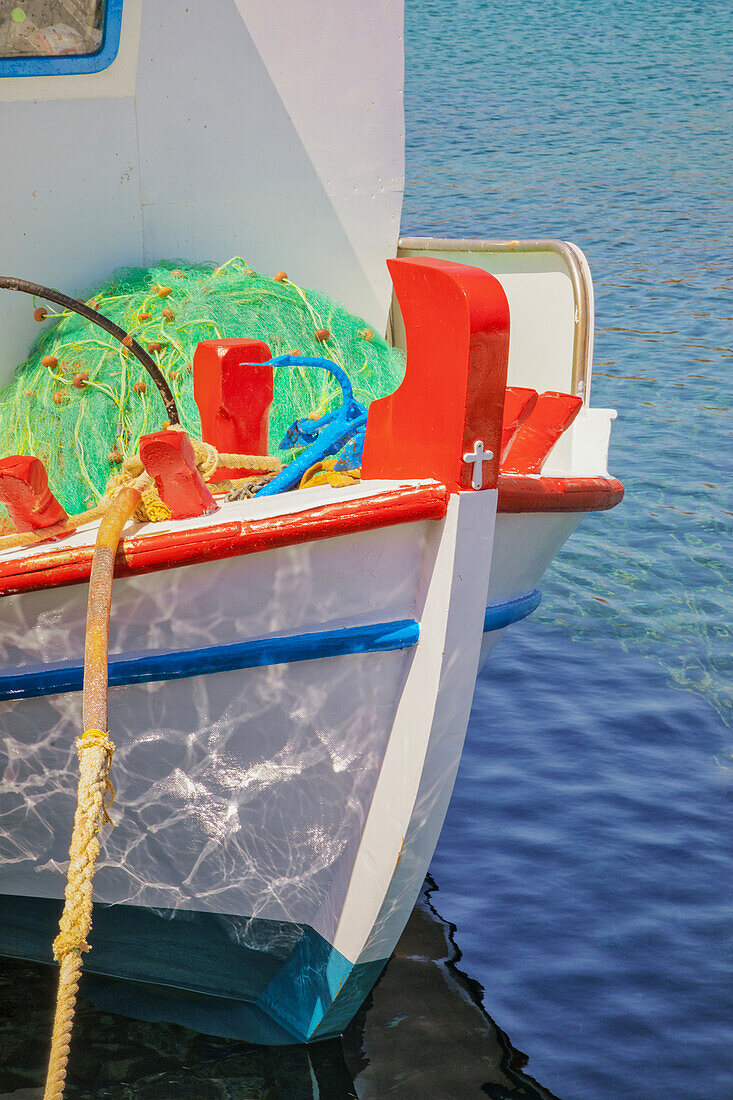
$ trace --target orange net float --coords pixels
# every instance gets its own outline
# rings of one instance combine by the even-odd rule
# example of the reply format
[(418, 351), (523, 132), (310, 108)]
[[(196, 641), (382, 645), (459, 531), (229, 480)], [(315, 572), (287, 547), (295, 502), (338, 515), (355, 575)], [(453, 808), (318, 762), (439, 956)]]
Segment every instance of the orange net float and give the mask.
[[(125, 330), (85, 302), (75, 299), (52, 288), (13, 276), (0, 276), (0, 288), (20, 292), (49, 301), (69, 312), (76, 313), (95, 324), (124, 345), (129, 336)], [(159, 367), (132, 338), (129, 348), (154, 381), (157, 387), (169, 418), (174, 425), (181, 422), (175, 399), (168, 383)], [(44, 321), (48, 315), (48, 311), (43, 307), (37, 307), (33, 317), (38, 321)], [(171, 288), (159, 288), (171, 293)], [(123, 346), (123, 353), (128, 349)]]

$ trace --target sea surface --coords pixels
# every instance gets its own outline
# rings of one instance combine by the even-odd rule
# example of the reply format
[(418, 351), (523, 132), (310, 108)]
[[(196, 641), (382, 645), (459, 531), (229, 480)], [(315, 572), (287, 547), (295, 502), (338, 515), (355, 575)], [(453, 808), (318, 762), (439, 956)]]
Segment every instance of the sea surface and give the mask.
[[(406, 0), (407, 186), (403, 234), (497, 238), (562, 237), (582, 247), (594, 272), (597, 328), (592, 404), (617, 408), (610, 467), (627, 488), (620, 508), (585, 520), (545, 579), (543, 604), (531, 619), (510, 629), (479, 680), (460, 774), (425, 892), (382, 979), (342, 1041), (276, 1052), (98, 1013), (82, 999), (68, 1097), (308, 1100), (479, 1100), (733, 1100), (733, 941), (731, 933), (733, 730), (731, 631), (733, 220), (731, 216), (733, 12), (731, 1), (525, 0)], [(2, 963), (0, 983), (17, 1004), (12, 1023), (0, 1026), (0, 1097), (40, 1097), (53, 988), (51, 971), (25, 964)]]
[(626, 486), (621, 507), (586, 519), (543, 582), (544, 602), (532, 618), (508, 631), (479, 681), (462, 766), (431, 872), (441, 888), (433, 903), (456, 928), (464, 970), (482, 985), (484, 1008), (528, 1058), (527, 1071), (562, 1100), (729, 1100), (733, 1099), (732, 753), (733, 681), (733, 420), (730, 413), (733, 382), (733, 4), (726, 2), (555, 0), (407, 4), (407, 183), (403, 234), (500, 238), (562, 237), (584, 249), (594, 275), (597, 326), (591, 403), (620, 411), (612, 431), (611, 470)]

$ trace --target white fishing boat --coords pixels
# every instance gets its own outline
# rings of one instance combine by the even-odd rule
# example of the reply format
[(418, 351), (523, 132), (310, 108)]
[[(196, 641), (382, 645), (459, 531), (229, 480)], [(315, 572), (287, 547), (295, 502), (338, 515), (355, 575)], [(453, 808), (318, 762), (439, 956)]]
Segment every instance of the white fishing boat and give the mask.
[[(403, 173), (401, 5), (393, 0), (308, 5), (229, 0), (187, 6), (180, 0), (88, 3), (90, 31), (76, 53), (26, 52), (7, 31), (0, 64), (0, 181), (14, 213), (2, 221), (2, 268), (79, 292), (118, 266), (183, 255), (195, 262), (241, 249), (260, 270), (279, 271), (335, 297), (406, 349), (405, 380), (325, 450), (328, 434), (352, 415), (347, 382), (341, 419), (324, 422), (314, 447), (333, 455), (362, 428), (360, 473), (341, 484), (307, 484), (315, 453), (307, 450), (251, 498), (233, 499), (205, 487), (175, 427), (144, 435), (139, 457), (172, 515), (162, 522), (126, 521), (117, 550), (108, 664), (114, 829), (102, 828), (94, 885), (93, 931), (84, 964), (88, 995), (109, 1009), (257, 1042), (290, 1043), (337, 1035), (352, 1017), (385, 965), (416, 901), (439, 835), (461, 755), (478, 668), (505, 629), (537, 608), (542, 574), (584, 514), (618, 504), (624, 490), (606, 469), (612, 411), (589, 407), (593, 327), (592, 283), (581, 250), (564, 242), (398, 239)], [(70, 527), (49, 496), (42, 465), (0, 460), (0, 495), (28, 538), (0, 542), (0, 953), (49, 962), (64, 893), (77, 786), (88, 589), (100, 519)], [(202, 342), (192, 365), (205, 442), (222, 454), (232, 448), (225, 431), (241, 428), (239, 451), (267, 437), (270, 350), (245, 339)], [(7, 379), (34, 334), (27, 298), (0, 295), (0, 369)], [(61, 8), (33, 42), (58, 42)]]

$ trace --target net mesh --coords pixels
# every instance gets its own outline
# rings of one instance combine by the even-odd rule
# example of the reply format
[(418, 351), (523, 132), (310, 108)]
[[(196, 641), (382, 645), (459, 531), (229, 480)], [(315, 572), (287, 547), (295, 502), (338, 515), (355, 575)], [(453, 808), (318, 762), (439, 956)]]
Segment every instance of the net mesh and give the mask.
[[(279, 273), (272, 279), (254, 270), (239, 257), (219, 266), (164, 261), (151, 268), (121, 268), (88, 298), (88, 303), (129, 332), (149, 350), (167, 378), (176, 399), (183, 427), (194, 437), (201, 438), (200, 419), (193, 395), (193, 354), (198, 341), (216, 338), (247, 337), (266, 341), (275, 356), (291, 353), (332, 359), (348, 372), (357, 399), (365, 404), (396, 389), (404, 374), (404, 358), (364, 322), (321, 293), (301, 288)], [(141, 435), (161, 428), (166, 413), (157, 390), (139, 361), (104, 331), (75, 314), (46, 307), (50, 321), (0, 396), (0, 456), (14, 454), (38, 455), (46, 465), (51, 489), (70, 514), (95, 505), (120, 461), (136, 452)], [(270, 453), (275, 453), (285, 430), (297, 417), (328, 412), (340, 403), (340, 390), (334, 379), (324, 370), (300, 367), (275, 369), (273, 406), (270, 417)]]

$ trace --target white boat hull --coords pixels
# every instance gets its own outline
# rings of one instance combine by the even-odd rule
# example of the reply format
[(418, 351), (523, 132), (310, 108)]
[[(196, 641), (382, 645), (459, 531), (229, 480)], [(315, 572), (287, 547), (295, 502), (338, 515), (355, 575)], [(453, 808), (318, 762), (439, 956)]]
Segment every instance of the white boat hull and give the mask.
[[(93, 949), (85, 961), (88, 989), (102, 1005), (253, 1041), (279, 1043), (325, 1038), (343, 1030), (385, 964), (414, 905), (437, 842), (459, 764), (479, 665), (503, 631), (538, 606), (540, 577), (584, 510), (612, 506), (624, 490), (612, 478), (543, 476), (534, 469), (554, 437), (526, 422), (526, 437), (509, 419), (510, 443), (503, 443), (509, 325), (507, 297), (490, 274), (428, 259), (394, 261), (393, 272), (416, 338), (401, 387), (371, 405), (358, 485), (301, 489), (242, 501), (222, 502), (214, 514), (128, 529), (119, 545), (108, 668), (111, 735), (116, 744), (114, 830), (105, 834), (94, 883)], [(0, 551), (0, 689), (2, 797), (0, 812), (0, 953), (49, 961), (65, 881), (66, 851), (75, 802), (77, 766), (72, 744), (80, 729), (86, 595), (96, 531), (93, 524), (50, 544)], [(514, 447), (525, 445), (526, 474), (510, 465)], [(579, 408), (580, 398), (555, 394), (561, 405)], [(507, 446), (510, 469), (502, 473), (499, 452)], [(546, 420), (547, 401), (529, 391)]]
[[(479, 659), (492, 556), (496, 491), (452, 495), (444, 519), (401, 524), (280, 549), (117, 580), (110, 672), (150, 664), (152, 653), (211, 652), (265, 639), (275, 657), (268, 663), (113, 687), (109, 699), (114, 743), (115, 828), (105, 833), (95, 879), (94, 948), (86, 964), (98, 1000), (137, 1012), (266, 1042), (291, 1042), (340, 1032), (389, 956), (417, 897), (441, 828), (459, 762)], [(81, 658), (86, 587), (76, 586), (10, 595), (2, 601), (4, 661), (22, 692), (0, 701), (3, 725), (2, 952), (50, 961), (50, 946), (60, 906), (77, 778), (73, 738), (79, 729), (81, 695), (76, 691), (44, 693), (33, 680)], [(360, 631), (388, 649), (302, 659), (327, 635), (348, 646)], [(325, 489), (290, 495), (294, 510), (334, 491)], [(164, 992), (185, 985), (187, 996)], [(252, 512), (274, 506), (249, 502)]]

